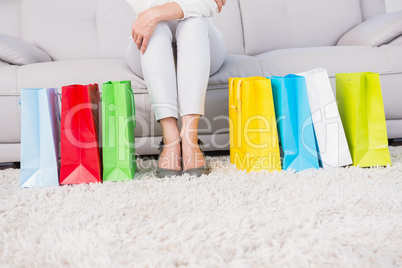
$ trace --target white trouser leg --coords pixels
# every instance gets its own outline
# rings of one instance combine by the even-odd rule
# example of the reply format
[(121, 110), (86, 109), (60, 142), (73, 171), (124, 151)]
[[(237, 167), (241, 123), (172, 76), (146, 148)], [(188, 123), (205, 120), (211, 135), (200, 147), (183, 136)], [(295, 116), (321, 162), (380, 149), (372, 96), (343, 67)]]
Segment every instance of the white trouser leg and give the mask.
[(126, 55), (128, 64), (135, 73), (144, 79), (149, 92), (150, 97), (155, 113), (156, 121), (168, 117), (174, 117), (178, 119), (176, 75), (172, 44), (173, 40), (173, 34), (169, 24), (166, 20), (158, 24), (152, 36), (149, 41), (147, 49), (145, 53), (141, 55), (133, 41), (132, 40)]
[[(127, 51), (127, 62), (131, 69), (139, 76), (144, 78), (155, 110), (155, 116), (157, 121), (163, 118), (170, 117), (177, 117), (178, 110), (177, 105), (179, 103), (181, 116), (189, 114), (204, 114), (205, 95), (210, 75), (218, 71), (224, 61), (226, 54), (225, 46), (220, 36), (209, 21), (205, 18), (191, 18), (183, 20), (160, 22), (150, 40), (147, 50), (141, 57), (136, 46), (132, 41)], [(176, 75), (172, 45), (174, 36), (177, 43), (177, 78)], [(139, 58), (141, 58), (141, 69)], [(179, 100), (176, 98), (179, 94)]]
[(178, 95), (180, 111), (181, 116), (191, 114), (197, 114), (204, 115), (205, 100), (209, 77), (219, 69), (222, 65), (226, 55), (226, 51), (223, 41), (207, 18), (201, 17), (185, 19), (178, 22), (178, 26), (176, 31), (177, 53), (177, 75)]

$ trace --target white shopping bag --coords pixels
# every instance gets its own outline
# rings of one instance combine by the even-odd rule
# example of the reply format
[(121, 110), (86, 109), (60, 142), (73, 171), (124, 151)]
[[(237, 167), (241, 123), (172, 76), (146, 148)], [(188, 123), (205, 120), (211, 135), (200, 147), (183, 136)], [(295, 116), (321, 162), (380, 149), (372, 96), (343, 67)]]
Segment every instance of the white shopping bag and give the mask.
[(305, 77), (307, 88), (308, 96), (316, 138), (318, 145), (321, 164), (324, 169), (327, 168), (344, 166), (352, 164), (352, 161), (347, 141), (332, 88), (329, 79), (327, 71), (322, 68), (311, 70), (297, 75)]

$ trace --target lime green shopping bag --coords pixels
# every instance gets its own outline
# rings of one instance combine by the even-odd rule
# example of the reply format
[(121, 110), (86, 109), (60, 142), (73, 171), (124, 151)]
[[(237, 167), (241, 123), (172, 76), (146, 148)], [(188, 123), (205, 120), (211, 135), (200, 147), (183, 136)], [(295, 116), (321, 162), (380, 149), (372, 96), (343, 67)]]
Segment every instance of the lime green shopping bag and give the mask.
[(391, 163), (390, 155), (388, 147), (388, 140), (382, 94), (379, 74), (373, 73), (345, 73), (343, 74), (336, 74), (336, 93), (338, 104), (340, 114), (351, 153), (354, 166), (366, 167), (375, 166), (385, 166)]
[(134, 129), (135, 127), (135, 103), (130, 81), (122, 81), (120, 82), (108, 82), (103, 84), (102, 89), (102, 132), (103, 154), (103, 181), (121, 181), (133, 179), (136, 170), (135, 145)]

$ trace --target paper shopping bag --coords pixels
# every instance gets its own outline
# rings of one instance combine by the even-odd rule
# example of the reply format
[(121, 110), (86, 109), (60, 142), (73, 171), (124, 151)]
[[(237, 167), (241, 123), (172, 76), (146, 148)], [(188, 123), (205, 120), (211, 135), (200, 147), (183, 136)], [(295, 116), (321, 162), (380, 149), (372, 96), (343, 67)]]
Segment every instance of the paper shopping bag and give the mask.
[(58, 102), (55, 88), (42, 88), (40, 89), (23, 89), (21, 92), (21, 162), (20, 187), (30, 187), (37, 186), (41, 187), (52, 186), (59, 186), (58, 162), (59, 158), (59, 116)]
[(272, 88), (273, 92), (275, 106), (275, 110), (278, 126), (279, 137), (283, 152), (283, 160), (282, 169), (287, 170), (292, 169), (296, 171), (300, 171), (313, 168), (319, 169), (318, 150), (311, 115), (307, 93), (305, 78), (301, 76), (291, 75), (284, 77), (271, 77)]
[(319, 158), (323, 168), (330, 168), (344, 166), (352, 164), (352, 161), (347, 141), (340, 117), (337, 105), (327, 71), (323, 68), (320, 68), (297, 74), (305, 77), (309, 102), (314, 126), (315, 134), (317, 140), (319, 152)]
[(388, 147), (388, 141), (385, 116), (382, 95), (379, 73), (345, 73), (343, 74), (336, 74), (336, 94), (342, 121), (351, 153), (354, 166), (366, 167), (375, 166), (385, 166), (391, 163), (390, 155)]
[(235, 125), (237, 128), (241, 128), (241, 126), (237, 127), (238, 126), (238, 122), (237, 120), (240, 115), (237, 110), (236, 108), (236, 104), (237, 100), (236, 99), (238, 87), (238, 82), (242, 80), (242, 78), (229, 78), (229, 123), (230, 157), (230, 162), (231, 164), (235, 164), (235, 156), (238, 149), (238, 145), (237, 144), (241, 142), (239, 141), (238, 143), (238, 132), (240, 131), (235, 131)]
[(61, 136), (61, 155), (60, 184), (66, 184), (94, 183), (101, 182), (101, 163), (98, 139), (99, 115), (99, 110), (100, 96), (97, 84), (92, 85), (78, 85), (66, 86), (62, 88)]
[(121, 181), (133, 179), (136, 170), (135, 145), (134, 131), (135, 125), (135, 108), (134, 95), (131, 86), (131, 81), (111, 82), (113, 81), (102, 84), (102, 126), (103, 156), (103, 181)]
[(231, 159), (238, 169), (249, 171), (259, 171), (263, 170), (276, 171), (281, 171), (279, 148), (274, 107), (270, 80), (263, 77), (252, 77), (248, 78), (230, 78), (230, 91), (229, 102)]

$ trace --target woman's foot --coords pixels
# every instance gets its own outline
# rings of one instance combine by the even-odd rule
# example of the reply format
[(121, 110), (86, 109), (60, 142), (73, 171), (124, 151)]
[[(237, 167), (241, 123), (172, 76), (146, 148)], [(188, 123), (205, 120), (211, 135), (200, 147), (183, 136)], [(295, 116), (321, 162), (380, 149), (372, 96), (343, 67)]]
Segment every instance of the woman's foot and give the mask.
[(158, 178), (166, 177), (181, 175), (182, 168), (181, 165), (181, 152), (179, 131), (177, 127), (177, 119), (172, 117), (160, 119), (160, 122), (162, 127), (163, 137), (159, 149), (160, 150), (159, 155), (157, 171), (156, 171)]
[(206, 165), (206, 162), (203, 153), (202, 153), (198, 144), (198, 138), (195, 134), (193, 137), (182, 137), (182, 150), (183, 166), (183, 170), (198, 168)]
[(204, 155), (200, 147), (202, 145), (198, 138), (197, 129), (198, 131), (198, 122), (201, 115), (186, 115), (182, 117), (182, 127), (180, 135), (182, 142), (182, 147), (183, 173), (188, 174), (192, 176), (199, 176), (209, 173), (209, 169), (206, 163)]
[(181, 166), (181, 151), (179, 139), (173, 140), (174, 141), (169, 141), (164, 138), (162, 151), (159, 158), (158, 167), (164, 169), (181, 171), (182, 167)]

